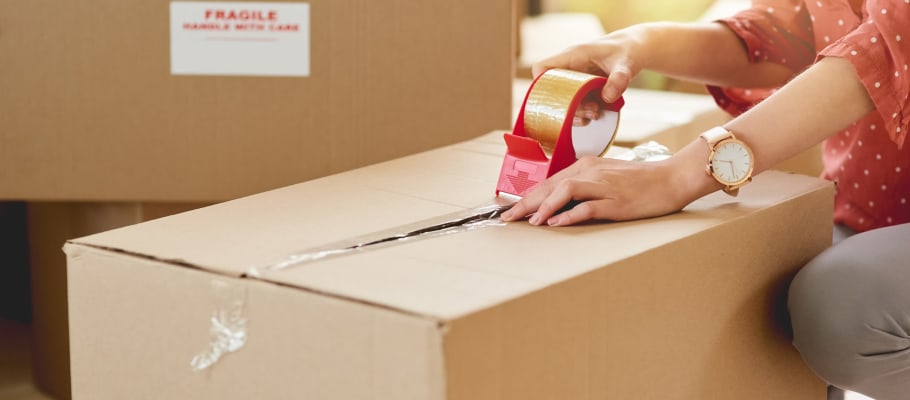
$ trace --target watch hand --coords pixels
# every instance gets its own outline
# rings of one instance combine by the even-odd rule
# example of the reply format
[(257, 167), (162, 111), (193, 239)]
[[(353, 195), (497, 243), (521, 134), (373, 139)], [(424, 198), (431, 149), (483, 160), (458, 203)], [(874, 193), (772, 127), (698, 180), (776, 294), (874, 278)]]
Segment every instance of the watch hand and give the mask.
[(727, 163), (730, 166), (731, 172), (732, 173), (734, 177), (736, 174), (735, 168), (732, 161), (728, 160), (718, 160), (718, 161)]

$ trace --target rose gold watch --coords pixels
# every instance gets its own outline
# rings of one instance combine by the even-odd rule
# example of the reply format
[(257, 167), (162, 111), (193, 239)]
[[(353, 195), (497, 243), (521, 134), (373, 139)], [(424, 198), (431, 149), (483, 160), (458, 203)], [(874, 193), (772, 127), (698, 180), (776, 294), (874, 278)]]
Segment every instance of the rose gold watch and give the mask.
[(722, 127), (714, 127), (700, 135), (707, 143), (711, 150), (705, 172), (724, 186), (723, 191), (735, 197), (738, 193), (738, 189), (751, 181), (754, 168), (754, 154), (747, 144), (737, 139), (732, 132)]

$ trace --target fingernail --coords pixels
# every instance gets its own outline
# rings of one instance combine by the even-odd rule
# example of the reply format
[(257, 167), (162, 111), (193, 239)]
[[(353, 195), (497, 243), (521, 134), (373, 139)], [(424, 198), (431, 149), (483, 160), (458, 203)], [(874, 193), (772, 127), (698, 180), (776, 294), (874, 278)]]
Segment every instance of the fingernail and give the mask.
[(536, 214), (529, 219), (529, 223), (530, 223), (534, 225), (539, 225), (540, 221), (540, 217)]
[(547, 222), (549, 226), (558, 226), (562, 225), (563, 221), (564, 218), (560, 216), (556, 216), (551, 218), (547, 221)]
[(511, 221), (512, 217), (512, 212), (513, 211), (509, 210), (500, 215), (500, 219), (506, 221)]
[(618, 96), (618, 90), (611, 86), (607, 86), (609, 87), (606, 87), (603, 93), (604, 99), (608, 102), (614, 102)]

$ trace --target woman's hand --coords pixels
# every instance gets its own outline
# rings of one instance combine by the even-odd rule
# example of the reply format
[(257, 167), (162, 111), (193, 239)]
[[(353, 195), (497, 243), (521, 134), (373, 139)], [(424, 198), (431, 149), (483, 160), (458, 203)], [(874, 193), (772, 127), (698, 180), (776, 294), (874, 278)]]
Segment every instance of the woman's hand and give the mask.
[[(505, 221), (514, 221), (530, 216), (529, 222), (534, 225), (566, 226), (589, 220), (629, 220), (660, 216), (679, 211), (695, 199), (722, 188), (717, 182), (705, 173), (705, 165), (709, 150), (703, 141), (696, 140), (666, 160), (649, 162), (608, 159), (596, 157), (585, 157), (541, 183), (533, 189), (500, 218)], [(572, 208), (561, 212), (569, 203), (576, 203)]]
[(533, 73), (536, 77), (548, 69), (557, 68), (573, 70), (607, 77), (607, 81), (601, 94), (603, 100), (607, 103), (615, 102), (628, 87), (631, 80), (642, 69), (642, 63), (637, 60), (642, 41), (638, 34), (638, 30), (634, 27), (613, 32), (593, 42), (574, 46), (556, 55), (535, 63), (532, 67)]
[[(585, 157), (537, 186), (501, 218), (505, 221), (514, 221), (531, 214), (529, 222), (534, 225), (565, 226), (589, 220), (629, 220), (669, 214), (681, 209), (689, 202), (678, 195), (669, 165), (661, 162), (634, 162), (594, 157)], [(557, 213), (572, 201), (579, 203), (570, 209)]]
[(587, 126), (593, 121), (600, 119), (604, 115), (604, 111), (601, 106), (601, 102), (595, 97), (599, 95), (595, 93), (589, 93), (581, 102), (577, 108), (573, 120), (573, 126), (580, 127)]

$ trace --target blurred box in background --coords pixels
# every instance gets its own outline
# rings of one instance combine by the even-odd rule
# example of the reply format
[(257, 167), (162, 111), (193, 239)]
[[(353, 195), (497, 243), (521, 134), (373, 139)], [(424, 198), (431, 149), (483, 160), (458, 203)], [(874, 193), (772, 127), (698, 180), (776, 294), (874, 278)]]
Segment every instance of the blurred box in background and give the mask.
[[(204, 35), (176, 34), (187, 24), (203, 25), (213, 20), (205, 11), (222, 12), (222, 18), (211, 23), (236, 23), (223, 13), (252, 9), (247, 19), (266, 18), (274, 7), (281, 16), (280, 3), (201, 3), (199, 14), (172, 21), (167, 0), (95, 0), (79, 3), (40, 0), (0, 4), (1, 91), (14, 94), (0, 99), (0, 199), (118, 201), (222, 201), (468, 139), (510, 125), (510, 87), (513, 74), (513, 2), (475, 0), (410, 2), (331, 0), (311, 0), (308, 4), (309, 18), (297, 19), (299, 30), (308, 32), (310, 42), (296, 51), (309, 53), (307, 75), (290, 77), (273, 74), (224, 76), (221, 71), (173, 74), (172, 42), (203, 40), (213, 51), (235, 48), (235, 62), (254, 59), (284, 38), (278, 33), (211, 32)], [(264, 48), (247, 46), (260, 40)]]

